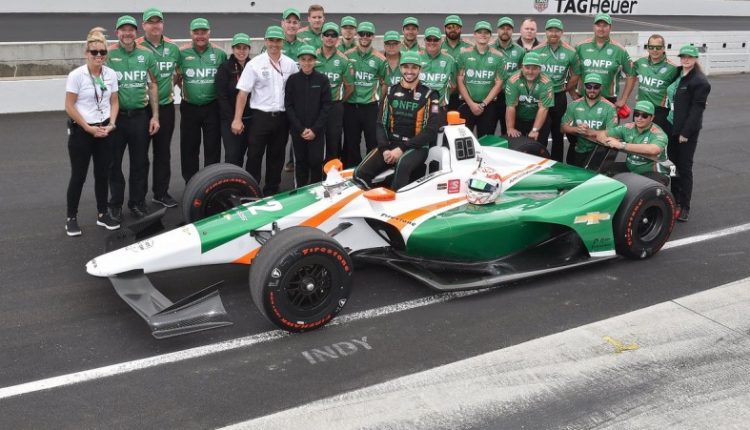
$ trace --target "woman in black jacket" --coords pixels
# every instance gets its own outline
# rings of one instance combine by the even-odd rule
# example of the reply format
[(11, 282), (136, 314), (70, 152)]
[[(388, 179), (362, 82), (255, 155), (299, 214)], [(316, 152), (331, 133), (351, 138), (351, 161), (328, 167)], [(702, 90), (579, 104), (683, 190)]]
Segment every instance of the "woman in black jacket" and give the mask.
[(238, 135), (232, 133), (231, 124), (234, 116), (235, 104), (238, 92), (236, 86), (242, 72), (249, 59), (250, 49), (250, 37), (244, 33), (236, 33), (232, 40), (232, 55), (218, 69), (215, 78), (216, 93), (220, 111), (221, 127), (221, 133), (225, 151), (225, 162), (242, 167), (247, 149), (250, 111), (249, 104), (245, 106), (242, 119), (245, 126), (243, 132)]
[(699, 51), (695, 46), (686, 45), (681, 48), (679, 52), (681, 67), (679, 67), (679, 77), (668, 89), (671, 109), (668, 119), (672, 125), (668, 147), (668, 157), (675, 164), (678, 176), (672, 179), (671, 188), (678, 207), (677, 220), (683, 222), (688, 221), (693, 184), (693, 174), (692, 170), (694, 154), (696, 150), (699, 133), (702, 126), (703, 114), (711, 87), (698, 62)]

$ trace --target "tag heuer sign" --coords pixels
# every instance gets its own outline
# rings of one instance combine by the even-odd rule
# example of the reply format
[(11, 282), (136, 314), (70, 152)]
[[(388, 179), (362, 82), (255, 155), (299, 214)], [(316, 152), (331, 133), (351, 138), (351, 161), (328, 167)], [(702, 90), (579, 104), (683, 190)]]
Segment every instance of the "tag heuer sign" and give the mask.
[(549, 0), (534, 0), (534, 7), (538, 12), (542, 12), (546, 10), (548, 8)]

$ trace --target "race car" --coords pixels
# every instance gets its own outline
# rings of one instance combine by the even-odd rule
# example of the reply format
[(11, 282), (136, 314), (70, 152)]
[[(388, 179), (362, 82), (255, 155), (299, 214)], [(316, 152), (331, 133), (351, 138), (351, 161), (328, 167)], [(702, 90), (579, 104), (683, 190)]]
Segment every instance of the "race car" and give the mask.
[(249, 265), (249, 285), (253, 303), (268, 320), (284, 330), (299, 332), (323, 327), (341, 311), (350, 296), (355, 262), (377, 263), (403, 273), (438, 291), (485, 288), (617, 258), (645, 259), (655, 254), (668, 239), (674, 224), (675, 202), (668, 188), (650, 179), (629, 172), (610, 177), (538, 156), (547, 150), (531, 140), (510, 141), (493, 135), (478, 140), (455, 112), (449, 112), (447, 121), (430, 150), (424, 166), (407, 186), (395, 191), (386, 186), (390, 171), (375, 179), (385, 185), (367, 190), (352, 179), (353, 170), (342, 170), (338, 159), (326, 164), (326, 181), (263, 198), (257, 182), (241, 168), (225, 164), (210, 165), (190, 179), (183, 198), (185, 225), (140, 241), (137, 229), (125, 230), (136, 242), (91, 259), (85, 267), (90, 275), (109, 278), (118, 294), (147, 321), (156, 339), (230, 325), (216, 284), (173, 303), (150, 283), (147, 274), (190, 267), (231, 263)]

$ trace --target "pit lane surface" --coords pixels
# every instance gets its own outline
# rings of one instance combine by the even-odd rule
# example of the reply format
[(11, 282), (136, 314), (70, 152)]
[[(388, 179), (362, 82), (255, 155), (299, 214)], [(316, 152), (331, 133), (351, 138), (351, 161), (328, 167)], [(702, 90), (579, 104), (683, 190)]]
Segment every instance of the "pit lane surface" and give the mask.
[[(84, 262), (101, 252), (105, 232), (95, 226), (92, 179), (86, 183), (79, 216), (84, 236), (70, 239), (64, 235), (65, 193), (68, 171), (63, 113), (11, 115), (0, 117), (4, 155), (0, 161), (0, 268), (3, 283), (0, 292), (0, 390), (43, 379), (153, 357), (155, 366), (40, 391), (33, 389), (22, 395), (0, 396), (0, 428), (213, 428), (264, 416), (332, 396), (498, 350), (749, 277), (748, 230), (717, 239), (666, 249), (647, 262), (618, 261), (457, 298), (440, 296), (405, 277), (373, 266), (356, 270), (355, 287), (342, 317), (357, 315), (357, 319), (303, 335), (281, 336), (260, 316), (249, 299), (246, 267), (209, 267), (153, 276), (154, 283), (172, 299), (224, 278), (223, 299), (235, 326), (161, 341), (152, 339), (144, 322), (117, 296), (108, 281), (87, 276)], [(673, 241), (748, 223), (750, 115), (746, 109), (750, 88), (747, 76), (711, 77), (713, 88), (696, 158), (696, 186), (691, 221), (674, 227)], [(609, 407), (607, 397), (590, 404), (585, 383), (575, 396), (562, 393), (554, 399), (581, 417)], [(160, 356), (225, 342), (224, 351), (159, 366)], [(555, 422), (553, 415), (514, 416), (511, 424), (522, 423), (532, 428), (544, 428)], [(180, 195), (178, 138), (173, 140), (173, 195)], [(394, 312), (393, 305), (422, 299), (435, 304)], [(626, 394), (635, 397), (659, 381), (642, 380)], [(168, 211), (167, 223), (179, 223), (178, 209)], [(254, 338), (252, 346), (232, 347), (234, 341)], [(372, 309), (386, 309), (388, 316), (372, 316)], [(541, 409), (561, 404), (538, 404)]]
[[(45, 41), (66, 41), (83, 40), (89, 29), (99, 25), (108, 29), (110, 38), (114, 39), (114, 24), (119, 14), (41, 14), (0, 14), (0, 28), (4, 29), (0, 42)], [(744, 31), (750, 28), (750, 17), (657, 16), (624, 15), (613, 17), (613, 31)], [(267, 25), (279, 25), (281, 8), (278, 14), (253, 14), (249, 13), (227, 14), (208, 13), (199, 15), (208, 19), (212, 26), (212, 38), (231, 38), (234, 33), (245, 32), (252, 37), (262, 37)], [(166, 13), (165, 18), (165, 33), (174, 39), (189, 38), (189, 22), (199, 14)], [(543, 24), (549, 17), (562, 18), (567, 32), (589, 32), (592, 28), (592, 16), (580, 15), (553, 16), (549, 15), (533, 15), (538, 24), (539, 32), (543, 33)], [(374, 23), (379, 35), (388, 30), (399, 30), (405, 14), (368, 14), (366, 18)], [(465, 33), (471, 33), (474, 23), (480, 20), (488, 20), (493, 26), (502, 13), (494, 12), (481, 15), (461, 15)], [(422, 30), (434, 25), (442, 29), (445, 14), (417, 14)], [(327, 14), (327, 20), (340, 23), (341, 14)], [(525, 16), (511, 15), (517, 25), (516, 34)], [(128, 11), (135, 17), (140, 21), (141, 11)], [(355, 16), (360, 20), (364, 20), (363, 16)]]

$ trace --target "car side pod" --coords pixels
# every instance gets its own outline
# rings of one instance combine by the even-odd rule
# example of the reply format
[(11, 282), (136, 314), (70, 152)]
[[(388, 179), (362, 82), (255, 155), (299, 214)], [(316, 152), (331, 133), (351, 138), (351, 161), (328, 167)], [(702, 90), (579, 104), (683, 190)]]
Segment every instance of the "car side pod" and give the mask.
[(156, 289), (142, 270), (135, 270), (110, 277), (108, 277), (120, 297), (147, 322), (155, 338), (162, 339), (234, 324), (227, 319), (226, 311), (219, 296), (218, 288), (223, 280), (173, 303)]

